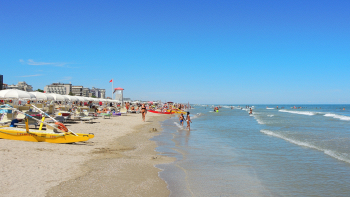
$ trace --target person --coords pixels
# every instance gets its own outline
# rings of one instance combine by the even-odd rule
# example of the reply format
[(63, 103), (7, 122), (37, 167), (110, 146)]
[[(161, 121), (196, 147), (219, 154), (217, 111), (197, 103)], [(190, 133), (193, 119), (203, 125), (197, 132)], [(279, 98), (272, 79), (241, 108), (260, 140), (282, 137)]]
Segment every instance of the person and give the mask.
[(179, 118), (181, 126), (183, 126), (184, 118), (184, 114), (183, 116), (182, 112)]
[(250, 110), (249, 114), (252, 114), (252, 108), (250, 108)]
[(17, 119), (13, 119), (11, 122), (10, 127), (17, 127), (17, 125), (15, 124), (19, 123), (19, 120)]
[(190, 112), (187, 112), (187, 116), (186, 119), (187, 123), (187, 127), (189, 130), (190, 132), (190, 123), (192, 123), (191, 119), (190, 118)]
[(145, 104), (142, 104), (141, 110), (142, 116), (143, 121), (145, 122), (145, 116), (147, 112), (146, 109)]

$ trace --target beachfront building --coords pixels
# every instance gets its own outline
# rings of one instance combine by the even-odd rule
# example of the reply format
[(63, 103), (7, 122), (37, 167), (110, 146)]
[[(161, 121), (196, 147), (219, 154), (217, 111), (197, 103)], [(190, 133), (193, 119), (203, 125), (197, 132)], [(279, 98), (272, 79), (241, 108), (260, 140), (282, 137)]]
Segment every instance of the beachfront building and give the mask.
[(33, 91), (33, 87), (30, 85), (29, 85), (24, 81), (22, 82), (18, 82), (18, 84), (16, 85), (12, 84), (14, 85), (7, 85), (7, 88), (5, 89), (16, 89), (24, 91), (32, 92)]
[(101, 89), (93, 87), (90, 89), (90, 92), (89, 97), (92, 97), (93, 96), (97, 98), (105, 98), (105, 91), (106, 93), (105, 89)]
[(72, 92), (73, 96), (83, 96), (83, 91), (84, 87), (82, 86), (72, 86)]
[(47, 93), (52, 93), (64, 95), (68, 95), (71, 91), (72, 93), (72, 86), (71, 84), (57, 83), (52, 83), (51, 85), (47, 85), (44, 87), (44, 91)]
[(2, 89), (2, 90), (9, 89), (7, 88), (8, 84), (4, 84), (3, 82)]
[(91, 97), (90, 94), (90, 89), (88, 88), (83, 88), (82, 92), (82, 96), (87, 97)]
[(0, 90), (3, 90), (4, 89), (3, 84), (3, 75), (0, 75)]

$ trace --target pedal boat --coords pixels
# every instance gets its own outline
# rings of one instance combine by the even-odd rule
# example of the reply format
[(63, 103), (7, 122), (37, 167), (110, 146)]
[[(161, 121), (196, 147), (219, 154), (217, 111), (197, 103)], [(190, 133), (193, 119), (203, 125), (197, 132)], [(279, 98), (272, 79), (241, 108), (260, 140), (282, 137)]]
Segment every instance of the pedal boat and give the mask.
[(5, 126), (0, 126), (0, 138), (4, 139), (15, 140), (25, 141), (36, 142), (60, 143), (70, 143), (86, 141), (93, 138), (95, 134), (89, 133), (91, 134), (85, 134), (75, 133), (76, 135), (70, 132), (58, 133), (54, 132), (54, 130), (43, 130), (31, 129), (27, 132), (25, 128), (20, 128)]

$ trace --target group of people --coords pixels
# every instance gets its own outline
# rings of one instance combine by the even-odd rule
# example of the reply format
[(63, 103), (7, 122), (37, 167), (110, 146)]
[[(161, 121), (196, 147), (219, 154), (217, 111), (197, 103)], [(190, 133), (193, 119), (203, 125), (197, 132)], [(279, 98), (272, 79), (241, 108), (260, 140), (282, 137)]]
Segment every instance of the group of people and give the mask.
[(185, 128), (188, 128), (190, 132), (190, 123), (192, 123), (191, 119), (190, 118), (190, 112), (187, 112), (187, 114), (186, 118), (185, 118), (182, 112), (179, 118), (180, 122), (180, 124), (182, 127), (185, 120), (186, 120), (187, 124), (187, 127)]

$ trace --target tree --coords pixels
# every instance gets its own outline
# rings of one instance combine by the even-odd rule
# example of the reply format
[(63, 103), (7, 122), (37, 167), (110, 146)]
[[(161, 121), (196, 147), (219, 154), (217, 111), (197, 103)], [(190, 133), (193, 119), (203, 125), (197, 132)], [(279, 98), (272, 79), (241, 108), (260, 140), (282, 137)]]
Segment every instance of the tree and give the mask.
[(73, 96), (73, 93), (71, 92), (70, 91), (68, 95)]
[(43, 94), (44, 90), (38, 89), (35, 91), (42, 92)]
[(94, 95), (90, 96), (93, 98), (96, 98), (96, 96)]

